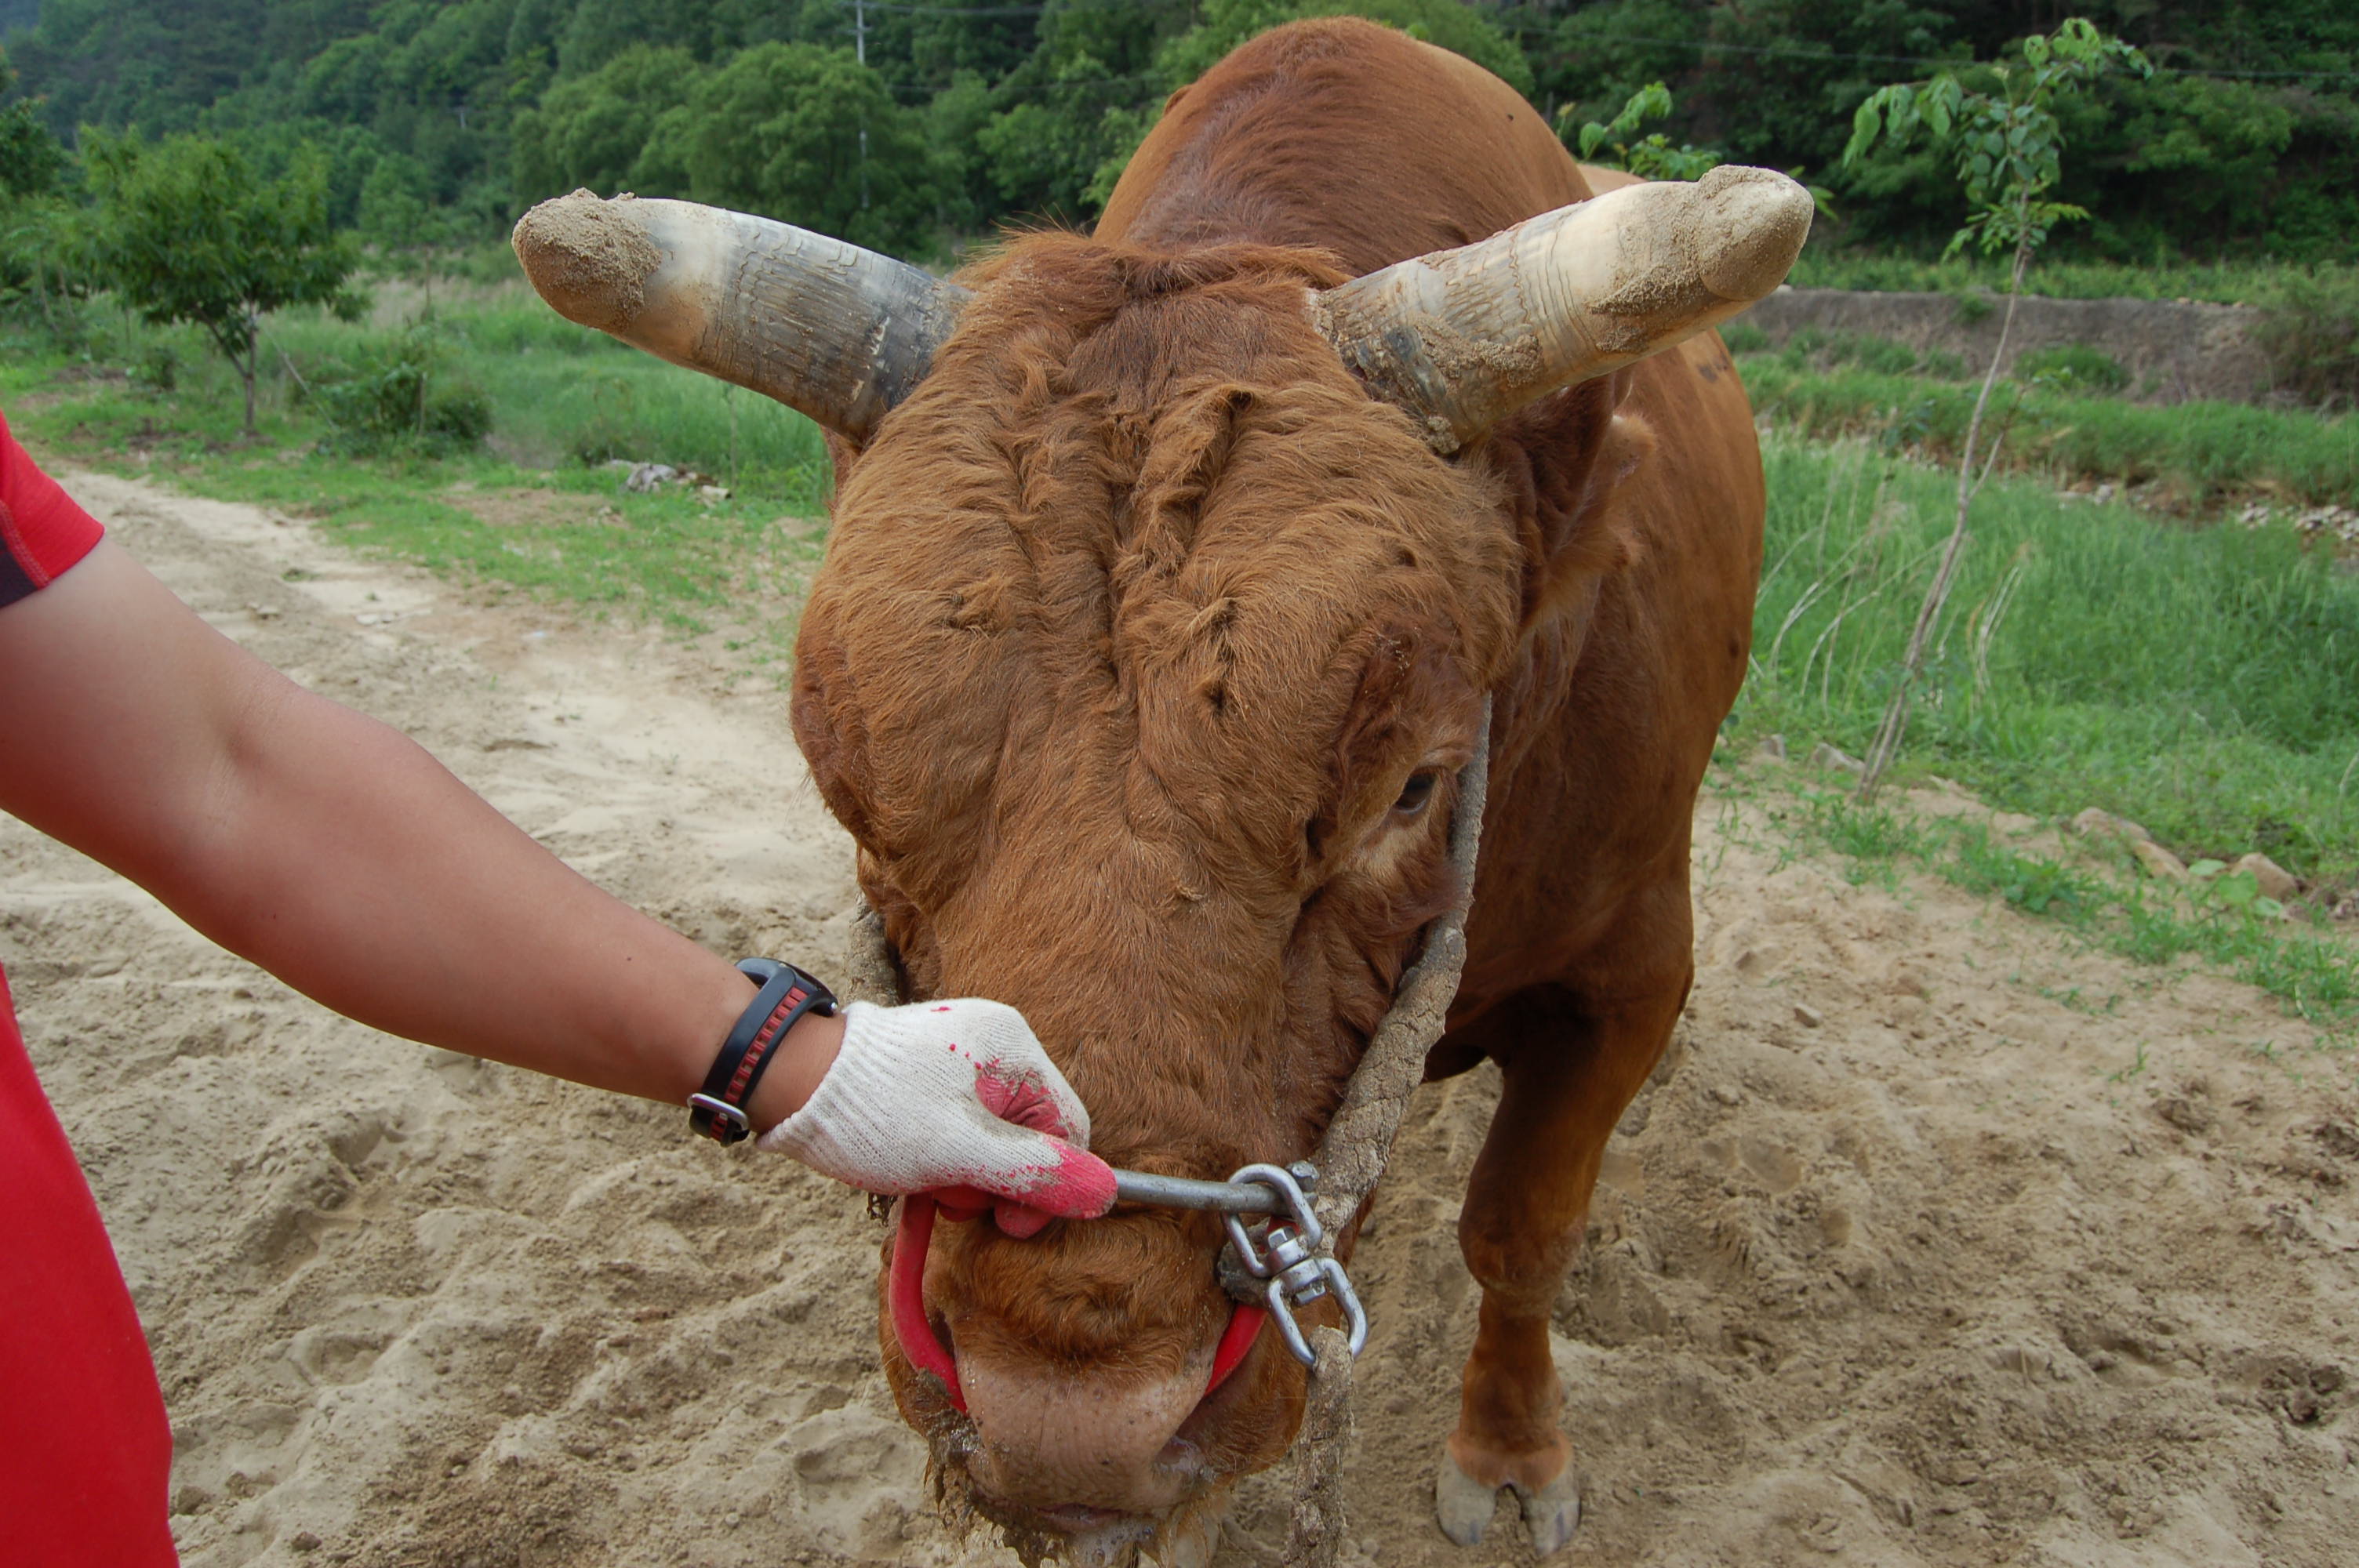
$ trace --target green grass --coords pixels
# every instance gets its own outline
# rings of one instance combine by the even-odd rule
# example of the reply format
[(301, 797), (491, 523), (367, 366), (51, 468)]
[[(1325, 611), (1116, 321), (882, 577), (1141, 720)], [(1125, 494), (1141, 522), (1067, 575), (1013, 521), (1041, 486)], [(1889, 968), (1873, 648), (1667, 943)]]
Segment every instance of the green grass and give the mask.
[[(2308, 266), (2256, 262), (2213, 264), (2171, 262), (2143, 265), (2042, 259), (2026, 280), (2028, 292), (2054, 297), (2177, 299), (2262, 306), (2271, 305), (2289, 276), (2326, 281), (2359, 280), (2359, 268), (2330, 265)], [(1934, 261), (1885, 254), (1860, 254), (1811, 246), (1805, 248), (1788, 279), (1795, 287), (1864, 290), (1965, 293), (1983, 288), (2003, 292), (2008, 284), (2010, 258)]]
[[(2349, 409), (2359, 403), (2359, 265), (2248, 263), (2214, 265), (2174, 264), (2140, 266), (2043, 261), (2031, 271), (2024, 285), (2028, 293), (2063, 298), (2136, 298), (2244, 304), (2263, 312), (2253, 324), (2253, 337), (2269, 363), (2272, 391), (2311, 407)], [(1962, 321), (1991, 315), (2008, 284), (2007, 267), (1998, 261), (1964, 259), (1935, 263), (1890, 256), (1846, 254), (1806, 249), (1789, 277), (1796, 287), (1948, 293), (1956, 298)]]
[(1863, 806), (1847, 793), (1807, 789), (1765, 803), (1767, 813), (1802, 849), (1834, 855), (1852, 881), (1894, 881), (1901, 868), (1913, 866), (1980, 896), (1996, 899), (2025, 914), (2057, 922), (2093, 946), (2143, 964), (2168, 966), (2190, 958), (2278, 998), (2288, 1012), (2329, 1032), (2328, 1048), (2348, 1059), (2359, 1017), (2359, 946), (2302, 921), (2281, 918), (2217, 881), (2179, 888), (2142, 880), (2126, 865), (2073, 864), (2003, 841), (1978, 820), (1922, 816), (1886, 806)]
[[(234, 381), (192, 336), (144, 330), (96, 307), (81, 356), (20, 341), (0, 356), (0, 395), (15, 424), (47, 457), (159, 475), (196, 492), (315, 517), (332, 535), (469, 581), (681, 628), (763, 625), (764, 656), (782, 657), (800, 586), (819, 551), (826, 455), (814, 427), (788, 411), (566, 325), (515, 284), (381, 284), (373, 319), (357, 327), (308, 315), (272, 321), (258, 443), (240, 440)], [(2169, 527), (2125, 506), (2063, 503), (2044, 484), (2000, 478), (1984, 493), (1965, 570), (1939, 633), (1902, 765), (1952, 776), (2005, 808), (2058, 816), (2094, 805), (2134, 817), (2190, 856), (2265, 850), (2296, 871), (2340, 887), (2359, 879), (2359, 581), (2305, 554), (2287, 531)], [(1904, 442), (1889, 427), (1832, 448), (1778, 433), (1765, 443), (1771, 512), (1753, 675), (1735, 718), (1740, 730), (1865, 749), (1951, 507), (1952, 481), (1905, 454), (1941, 449), (1934, 435)], [(399, 444), (372, 456), (321, 450), (332, 432), (287, 367), (313, 382), (360, 373), (401, 333), (428, 337), (437, 382), (480, 389), (494, 410), (487, 447), (458, 454)], [(1961, 365), (1915, 363), (1890, 343), (1832, 338), (1777, 355), (1747, 353), (1747, 373), (1773, 420), (1788, 416), (1809, 387), (1857, 377), (1919, 397), (1971, 395)], [(734, 486), (732, 499), (622, 494), (608, 454), (692, 466)], [(2213, 440), (2198, 412), (2165, 412), (2158, 458), (2204, 483)], [(2234, 409), (2261, 421), (2242, 461), (2301, 430), (2347, 454), (2353, 424)], [(2088, 422), (2126, 407), (2109, 399), (2039, 392), (2040, 409)], [(154, 362), (160, 348), (177, 356), (179, 383), (170, 392), (130, 382), (114, 367)], [(1766, 373), (1788, 357), (1799, 364), (1782, 391)]]
[[(2093, 367), (2080, 367), (2077, 375), (2051, 373), (2043, 384), (2006, 383), (1993, 394), (1992, 428), (2005, 430), (1999, 460), (2003, 470), (2042, 473), (2060, 481), (2155, 486), (2157, 502), (2182, 509), (2212, 509), (2254, 494), (2310, 505), (2359, 505), (2359, 416), (2321, 416), (2303, 411), (2219, 402), (2152, 406), (2087, 394)], [(1952, 461), (1961, 449), (1979, 384), (1951, 355), (1908, 369), (1897, 362), (1909, 351), (1886, 342), (1881, 355), (1863, 346), (1882, 341), (1802, 333), (1779, 351), (1761, 347), (1756, 335), (1739, 337), (1738, 364), (1758, 414), (1781, 427), (1821, 438), (1857, 436), (1939, 461)]]
[[(48, 458), (133, 471), (159, 471), (195, 493), (262, 504), (313, 519), (347, 542), (502, 591), (517, 590), (697, 631), (721, 622), (772, 622), (784, 636), (805, 570), (817, 557), (829, 464), (816, 427), (781, 406), (662, 362), (562, 321), (516, 284), (420, 289), (401, 282), (382, 286), (372, 319), (355, 327), (312, 312), (273, 319), (266, 337), (258, 442), (242, 439), (237, 382), (198, 337), (99, 314), (80, 355), (28, 341), (0, 346), (0, 391), (12, 424)], [(436, 384), (473, 387), (491, 403), (494, 422), (484, 449), (453, 454), (399, 443), (369, 456), (342, 453), (318, 404), (302, 390), (367, 371), (404, 335), (427, 340)], [(659, 460), (708, 474), (734, 493), (718, 501), (678, 488), (625, 495), (607, 458)], [(154, 364), (162, 357), (178, 367), (171, 391), (128, 380), (110, 366)]]
[[(2003, 808), (2060, 817), (2094, 805), (2130, 816), (2190, 856), (2265, 851), (2294, 871), (2343, 886), (2359, 878), (2359, 579), (2280, 530), (2176, 529), (2124, 506), (2064, 503), (2040, 484), (1995, 479), (1976, 502), (1973, 540), (1931, 648), (1908, 731), (1905, 765), (1952, 777)], [(1803, 745), (1821, 738), (1857, 755), (1870, 743), (1955, 503), (1952, 477), (1857, 442), (1832, 448), (1774, 435), (1764, 443), (1770, 511), (1752, 674), (1734, 721), (1746, 738), (1777, 731)]]

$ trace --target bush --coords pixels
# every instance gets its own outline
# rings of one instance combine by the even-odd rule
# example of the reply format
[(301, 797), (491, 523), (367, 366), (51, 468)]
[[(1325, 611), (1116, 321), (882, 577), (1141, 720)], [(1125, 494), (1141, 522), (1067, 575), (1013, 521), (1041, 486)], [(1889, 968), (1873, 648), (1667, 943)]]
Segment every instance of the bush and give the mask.
[(128, 371), (128, 378), (133, 384), (160, 394), (171, 394), (178, 386), (180, 367), (179, 353), (170, 342), (158, 341), (147, 345)]
[[(1871, 334), (1804, 328), (1789, 336), (1783, 353), (1788, 363), (1826, 372), (1854, 366), (1883, 375), (1945, 374), (1956, 357), (1950, 355), (1922, 357), (1907, 344)], [(1766, 336), (1756, 328), (1744, 343), (1729, 341), (1731, 352), (1753, 352), (1767, 345)]]
[(2274, 387), (2309, 403), (2328, 407), (2359, 406), (2359, 270), (2322, 269), (2313, 273), (2285, 272), (2257, 302), (2267, 312), (2256, 335), (2271, 363)]
[(2024, 352), (2015, 362), (2014, 373), (2030, 384), (2072, 394), (2106, 395), (2119, 392), (2128, 382), (2127, 371), (2115, 360), (2088, 344), (2057, 344)]
[(486, 394), (465, 380), (441, 373), (446, 357), (423, 330), (414, 330), (387, 341), (361, 345), (341, 374), (323, 378), (310, 390), (319, 410), (333, 429), (321, 447), (335, 453), (364, 454), (407, 448), (441, 454), (478, 447), (492, 427), (492, 404)]

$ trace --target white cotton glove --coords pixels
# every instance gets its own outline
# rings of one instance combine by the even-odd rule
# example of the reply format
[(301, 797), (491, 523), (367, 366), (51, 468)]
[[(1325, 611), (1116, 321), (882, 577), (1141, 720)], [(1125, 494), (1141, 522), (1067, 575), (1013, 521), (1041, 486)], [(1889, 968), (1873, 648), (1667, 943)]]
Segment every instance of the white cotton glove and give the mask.
[(845, 1032), (835, 1060), (803, 1108), (761, 1135), (758, 1148), (791, 1155), (823, 1173), (871, 1192), (898, 1195), (964, 1187), (971, 1195), (945, 1194), (945, 1201), (978, 1207), (994, 1199), (1001, 1229), (1021, 1235), (1036, 1230), (1049, 1217), (1095, 1217), (1113, 1206), (1115, 1184), (1109, 1165), (1086, 1152), (1091, 1127), (1086, 1110), (1016, 1009), (988, 1000), (962, 999), (885, 1008), (856, 1001), (844, 1006)]

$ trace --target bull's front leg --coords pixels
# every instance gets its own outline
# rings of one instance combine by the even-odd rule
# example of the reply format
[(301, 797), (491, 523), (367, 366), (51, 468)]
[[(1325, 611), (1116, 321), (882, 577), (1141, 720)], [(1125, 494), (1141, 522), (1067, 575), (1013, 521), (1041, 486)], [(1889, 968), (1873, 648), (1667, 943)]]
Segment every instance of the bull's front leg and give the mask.
[(1538, 1554), (1546, 1555), (1564, 1545), (1580, 1519), (1580, 1493), (1569, 1442), (1558, 1425), (1563, 1393), (1549, 1344), (1552, 1310), (1582, 1235), (1606, 1140), (1667, 1044), (1693, 971), (1682, 944), (1677, 979), (1600, 1003), (1561, 986), (1540, 987), (1519, 993), (1474, 1025), (1476, 1040), (1503, 1067), (1503, 1095), (1473, 1172), (1459, 1226), (1462, 1255), (1482, 1292), (1478, 1333), (1463, 1373), (1461, 1417), (1437, 1469), (1436, 1506), (1440, 1528), (1461, 1546), (1477, 1543), (1490, 1522), (1498, 1488), (1514, 1489)]

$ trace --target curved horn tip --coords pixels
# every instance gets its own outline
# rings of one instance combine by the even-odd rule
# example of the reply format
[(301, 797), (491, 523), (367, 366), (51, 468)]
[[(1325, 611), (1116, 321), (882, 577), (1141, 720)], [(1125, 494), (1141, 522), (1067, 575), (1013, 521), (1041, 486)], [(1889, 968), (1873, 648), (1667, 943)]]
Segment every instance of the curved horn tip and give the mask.
[(1752, 301), (1771, 293), (1790, 271), (1809, 234), (1816, 206), (1807, 189), (1788, 176), (1767, 168), (1723, 164), (1705, 173), (1693, 186), (1699, 207), (1690, 225), (1701, 283), (1715, 295), (1725, 299)]
[(585, 189), (538, 203), (516, 223), (511, 243), (530, 283), (549, 305), (578, 324), (616, 333), (642, 308), (646, 282), (664, 259), (636, 208), (636, 199), (627, 193), (608, 200)]

